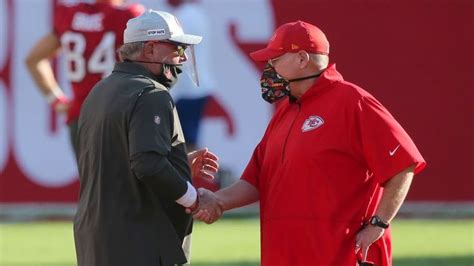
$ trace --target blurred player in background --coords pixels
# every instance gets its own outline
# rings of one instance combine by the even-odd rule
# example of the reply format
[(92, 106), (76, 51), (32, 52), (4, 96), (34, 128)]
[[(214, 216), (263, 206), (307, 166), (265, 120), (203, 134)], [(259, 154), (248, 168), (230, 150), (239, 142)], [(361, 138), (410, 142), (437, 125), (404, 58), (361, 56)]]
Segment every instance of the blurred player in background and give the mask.
[(195, 84), (189, 77), (183, 76), (176, 84), (176, 88), (170, 91), (176, 103), (184, 133), (188, 150), (195, 150), (198, 145), (198, 135), (201, 122), (205, 107), (216, 85), (211, 73), (211, 48), (209, 45), (209, 41), (211, 33), (209, 22), (205, 13), (198, 0), (168, 0), (168, 4), (174, 8), (173, 12), (179, 20), (183, 27), (188, 32), (204, 36), (208, 39), (207, 45), (205, 41), (200, 45), (195, 47), (196, 56), (200, 59), (197, 61), (199, 72), (199, 85)]
[[(67, 123), (69, 127), (71, 141), (76, 155), (77, 153), (76, 136), (78, 119), (82, 103), (94, 85), (101, 79), (110, 74), (117, 59), (116, 51), (123, 41), (123, 31), (128, 20), (141, 14), (144, 10), (143, 6), (136, 4), (125, 4), (123, 0), (96, 0), (95, 3), (88, 3), (68, 4), (59, 2), (55, 7), (53, 27), (51, 32), (42, 37), (33, 47), (26, 59), (28, 70), (48, 102), (57, 113), (67, 113)], [(50, 61), (61, 49), (67, 66), (66, 72), (68, 79), (71, 83), (73, 95), (69, 99), (58, 84)]]
[[(216, 95), (215, 92), (217, 86), (212, 64), (212, 35), (211, 22), (201, 1), (199, 0), (168, 0), (167, 3), (173, 8), (173, 12), (179, 20), (183, 27), (187, 32), (205, 37), (202, 43), (195, 47), (195, 51), (197, 59), (196, 63), (199, 70), (199, 86), (193, 82), (189, 76), (183, 75), (177, 82), (174, 89), (170, 91), (176, 103), (176, 107), (179, 113), (180, 119), (188, 150), (192, 151), (200, 148), (199, 137), (201, 130), (201, 122), (206, 117), (218, 118), (223, 120), (226, 125), (228, 136), (234, 135), (234, 127), (233, 120), (229, 113)], [(199, 178), (192, 181), (197, 187), (203, 187), (215, 191), (220, 187), (221, 178), (231, 174), (223, 165), (220, 170), (219, 174), (212, 180)]]

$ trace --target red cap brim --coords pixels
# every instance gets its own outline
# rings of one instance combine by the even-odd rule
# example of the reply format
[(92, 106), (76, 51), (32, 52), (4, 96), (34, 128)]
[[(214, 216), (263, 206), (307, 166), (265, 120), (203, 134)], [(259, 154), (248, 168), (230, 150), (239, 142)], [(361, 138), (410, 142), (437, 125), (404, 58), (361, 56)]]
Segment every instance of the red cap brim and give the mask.
[(255, 61), (260, 62), (264, 62), (269, 60), (280, 56), (284, 54), (286, 52), (282, 50), (269, 49), (271, 48), (266, 47), (266, 48), (252, 52), (251, 54), (250, 52), (250, 57)]

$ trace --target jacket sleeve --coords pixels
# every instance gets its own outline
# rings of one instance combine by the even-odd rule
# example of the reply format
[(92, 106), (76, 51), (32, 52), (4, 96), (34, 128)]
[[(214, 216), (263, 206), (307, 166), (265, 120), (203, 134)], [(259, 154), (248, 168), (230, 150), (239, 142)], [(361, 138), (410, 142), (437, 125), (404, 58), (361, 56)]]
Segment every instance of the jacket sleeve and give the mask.
[(188, 185), (186, 180), (180, 176), (168, 159), (166, 157), (155, 152), (145, 152), (143, 153), (137, 153), (131, 156), (131, 167), (133, 172), (138, 179), (153, 189), (159, 195), (170, 200), (176, 201), (186, 193)]
[(147, 92), (140, 96), (136, 103), (130, 118), (128, 135), (129, 145), (129, 154), (132, 170), (137, 178), (144, 183), (148, 185), (160, 195), (171, 200), (177, 200), (186, 193), (188, 185), (186, 179), (180, 176), (175, 168), (168, 159), (172, 146), (172, 139), (174, 123), (173, 111), (174, 107), (170, 95), (165, 91), (155, 89)]
[(383, 105), (371, 96), (366, 96), (360, 100), (355, 113), (358, 125), (361, 144), (366, 163), (379, 183), (383, 184), (391, 178), (411, 165), (415, 165), (415, 174), (420, 172), (427, 164), (412, 140), (407, 133)]
[(129, 141), (129, 155), (132, 156), (137, 153), (146, 152), (155, 152), (163, 156), (167, 156), (171, 150), (171, 143), (174, 122), (173, 113), (173, 104), (170, 95), (164, 91), (160, 91), (155, 89), (147, 92), (140, 96), (137, 101), (134, 108), (130, 119), (128, 135)]

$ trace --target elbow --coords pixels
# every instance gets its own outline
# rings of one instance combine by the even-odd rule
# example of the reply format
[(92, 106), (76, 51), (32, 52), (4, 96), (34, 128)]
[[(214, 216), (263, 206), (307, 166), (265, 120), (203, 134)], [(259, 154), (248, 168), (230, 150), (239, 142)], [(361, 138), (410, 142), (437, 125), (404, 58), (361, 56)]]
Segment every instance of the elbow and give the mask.
[(150, 167), (150, 165), (142, 162), (138, 160), (132, 160), (131, 165), (131, 169), (137, 178), (138, 179), (141, 181), (142, 181), (148, 177), (153, 176), (155, 173), (155, 171), (153, 167)]
[(29, 70), (33, 69), (38, 63), (38, 62), (37, 58), (36, 58), (30, 54), (31, 55), (29, 55), (25, 58), (24, 62), (26, 66)]
[(130, 161), (131, 165), (131, 170), (139, 180), (143, 182), (149, 177), (155, 176), (163, 167), (163, 161), (160, 157), (153, 153), (140, 153), (133, 156)]
[(406, 187), (407, 189), (410, 187), (413, 180), (414, 174), (414, 166), (410, 166), (387, 181), (380, 185), (385, 189), (389, 189), (393, 188), (397, 189), (401, 187)]

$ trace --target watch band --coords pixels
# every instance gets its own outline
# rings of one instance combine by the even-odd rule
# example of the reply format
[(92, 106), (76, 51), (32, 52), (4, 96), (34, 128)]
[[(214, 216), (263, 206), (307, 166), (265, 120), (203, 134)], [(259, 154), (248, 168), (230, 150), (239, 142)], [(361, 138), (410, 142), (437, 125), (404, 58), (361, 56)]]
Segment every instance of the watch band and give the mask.
[(389, 227), (389, 223), (383, 221), (379, 216), (375, 215), (369, 219), (369, 224), (373, 225), (374, 226), (380, 227), (384, 229), (387, 229)]

